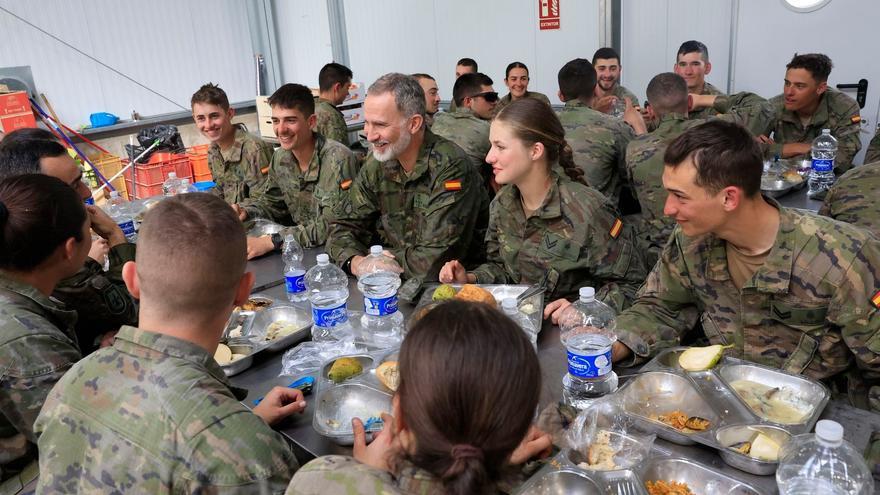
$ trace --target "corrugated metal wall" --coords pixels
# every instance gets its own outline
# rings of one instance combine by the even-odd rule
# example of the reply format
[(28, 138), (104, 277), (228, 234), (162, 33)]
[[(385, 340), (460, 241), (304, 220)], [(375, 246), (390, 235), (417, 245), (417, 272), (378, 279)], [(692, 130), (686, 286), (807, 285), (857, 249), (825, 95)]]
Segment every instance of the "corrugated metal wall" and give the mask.
[(0, 9), (0, 66), (30, 65), (38, 91), (46, 93), (62, 120), (72, 126), (88, 123), (90, 113), (106, 111), (127, 119), (133, 109), (145, 116), (188, 109), (190, 96), (202, 83), (210, 81), (220, 84), (233, 102), (253, 99), (255, 86), (252, 43), (248, 30), (246, 4), (236, 0), (153, 0), (149, 2), (130, 0), (58, 0), (22, 1), (0, 0), (0, 6), (136, 80), (168, 98), (170, 102), (142, 88), (6, 13)]
[[(294, 82), (313, 87), (318, 87), (318, 74), (323, 65), (332, 61), (331, 41), (326, 1), (304, 1), (272, 0), (277, 40), (279, 47), (279, 60), (283, 83)], [(356, 73), (354, 81), (360, 81)]]

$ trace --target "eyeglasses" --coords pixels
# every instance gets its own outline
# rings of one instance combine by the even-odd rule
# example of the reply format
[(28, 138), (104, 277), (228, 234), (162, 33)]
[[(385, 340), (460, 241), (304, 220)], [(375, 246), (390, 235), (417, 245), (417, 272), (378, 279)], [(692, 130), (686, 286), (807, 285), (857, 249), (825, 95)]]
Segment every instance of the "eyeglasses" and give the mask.
[(480, 97), (484, 98), (486, 102), (491, 103), (498, 101), (499, 97), (498, 98), (498, 93), (493, 91), (485, 92), (475, 94), (470, 97), (475, 98)]

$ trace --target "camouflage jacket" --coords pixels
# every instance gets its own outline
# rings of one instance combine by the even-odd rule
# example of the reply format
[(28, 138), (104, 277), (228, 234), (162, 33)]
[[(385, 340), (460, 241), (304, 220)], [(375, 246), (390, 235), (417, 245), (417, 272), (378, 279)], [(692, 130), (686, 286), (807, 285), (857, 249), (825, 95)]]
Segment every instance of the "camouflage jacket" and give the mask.
[(430, 130), (438, 136), (448, 139), (458, 145), (467, 153), (478, 172), (482, 173), (486, 167), (485, 159), (490, 149), (489, 134), (489, 121), (478, 118), (470, 109), (460, 108), (453, 112), (447, 112), (437, 113), (434, 117), (434, 122)]
[(404, 270), (403, 277), (408, 280), (399, 293), (404, 300), (415, 299), (424, 280), (436, 280), (444, 263), (453, 259), (461, 259), (472, 266), (484, 258), (483, 240), (488, 219), (488, 199), (479, 177), (466, 154), (460, 147), (426, 129), (416, 163), (409, 177), (396, 159), (381, 163), (370, 154), (350, 190), (350, 202), (344, 204), (331, 224), (327, 244), (327, 252), (340, 265), (355, 255), (365, 255), (370, 244), (377, 241), (393, 254)]
[(775, 144), (766, 147), (765, 157), (772, 158), (776, 155), (782, 156), (782, 145), (789, 143), (810, 143), (826, 128), (831, 130), (831, 134), (838, 140), (838, 149), (835, 161), (835, 173), (839, 175), (852, 168), (854, 157), (861, 148), (860, 133), (860, 110), (857, 102), (847, 95), (836, 90), (829, 88), (822, 96), (809, 124), (804, 126), (797, 114), (784, 108), (784, 95), (779, 95), (769, 100), (775, 106), (775, 118), (763, 134), (769, 135), (772, 131)]
[(244, 207), (250, 212), (256, 209), (262, 215), (281, 223), (287, 223), (291, 218), (294, 226), (283, 229), (282, 235), (292, 235), (302, 247), (312, 247), (325, 244), (330, 215), (339, 202), (348, 201), (348, 191), (357, 174), (359, 163), (349, 148), (335, 141), (327, 139), (319, 133), (315, 133), (315, 148), (306, 171), (302, 171), (293, 152), (279, 148), (275, 151), (270, 168), (267, 188)]
[(866, 164), (875, 162), (880, 161), (880, 126), (877, 130), (874, 136), (870, 142), (867, 150), (865, 155), (864, 162)]
[(819, 380), (838, 374), (855, 364), (864, 372), (877, 377), (880, 364), (880, 242), (860, 229), (801, 210), (782, 208), (771, 200), (767, 200), (780, 210), (780, 224), (776, 240), (765, 262), (740, 291), (734, 285), (729, 274), (725, 241), (711, 235), (688, 238), (677, 228), (631, 308), (617, 317), (619, 340), (633, 350), (637, 362), (655, 355), (659, 350), (677, 344), (681, 336), (700, 321), (706, 338), (713, 344), (733, 344), (730, 355)]
[[(552, 107), (551, 103), (548, 97), (542, 93), (538, 92), (530, 91), (526, 91), (524, 97), (536, 99), (543, 102)], [(510, 92), (508, 94), (500, 98), (495, 108), (495, 115), (505, 106), (509, 104), (513, 101)]]
[(629, 98), (634, 106), (638, 106), (641, 107), (641, 103), (636, 95), (629, 90), (618, 83), (615, 86), (612, 92), (612, 94), (622, 101), (626, 98)]
[(852, 224), (867, 230), (880, 240), (880, 191), (880, 161), (856, 167), (842, 175), (828, 192), (820, 209), (819, 214)]
[(314, 130), (327, 138), (335, 141), (347, 146), (349, 145), (348, 130), (343, 114), (329, 101), (321, 98), (316, 98), (315, 103), (316, 125)]
[(88, 257), (83, 267), (76, 274), (61, 281), (52, 293), (52, 298), (62, 303), (66, 309), (75, 310), (78, 315), (75, 327), (76, 336), (81, 349), (86, 354), (97, 348), (96, 339), (106, 332), (118, 330), (121, 326), (138, 324), (138, 304), (128, 291), (122, 278), (122, 268), (126, 262), (135, 260), (136, 244), (124, 243), (110, 249), (108, 254), (109, 262), (109, 270), (104, 272), (102, 265)]
[(575, 164), (584, 171), (587, 183), (610, 199), (613, 205), (617, 206), (623, 184), (625, 157), (627, 144), (635, 137), (632, 128), (623, 121), (597, 111), (578, 100), (568, 100), (559, 114), (559, 118), (565, 130), (565, 139), (572, 149)]
[(0, 412), (0, 481), (20, 471), (30, 462), (37, 458), (36, 438), (33, 428), (34, 422), (53, 386), (82, 356), (73, 329), (77, 314), (73, 311), (62, 310), (47, 297), (32, 287), (0, 274)]
[(547, 301), (561, 298), (576, 298), (580, 286), (594, 286), (598, 297), (619, 311), (631, 304), (638, 288), (646, 276), (646, 271), (642, 258), (635, 245), (632, 229), (620, 221), (615, 207), (596, 190), (553, 173), (549, 191), (542, 206), (529, 217), (525, 217), (518, 188), (512, 185), (504, 186), (491, 203), (489, 226), (486, 237), (487, 262), (473, 271), (478, 283), (533, 284), (541, 282), (546, 277)]
[(408, 464), (395, 475), (361, 463), (351, 457), (334, 455), (318, 457), (305, 465), (293, 476), (285, 495), (442, 495), (446, 493), (441, 482), (427, 472)]
[(272, 157), (273, 147), (258, 137), (251, 134), (240, 128), (235, 129), (235, 140), (232, 146), (223, 151), (216, 143), (212, 143), (208, 151), (208, 162), (216, 187), (211, 191), (218, 195), (228, 203), (233, 204), (239, 203), (248, 198), (265, 186), (267, 169)]
[(122, 327), (113, 346), (99, 350), (79, 362), (53, 389), (35, 425), (39, 435), (40, 469), (39, 491), (43, 493), (148, 493), (152, 494), (219, 493), (277, 493), (283, 492), (298, 464), (284, 438), (240, 403), (247, 391), (232, 387), (220, 367), (209, 353), (195, 344), (172, 337), (131, 327)]
[[(719, 113), (717, 109), (713, 107), (706, 107), (701, 109), (689, 112), (688, 117), (690, 119), (705, 119), (714, 116)], [(715, 95), (719, 96), (724, 95), (724, 93), (708, 82), (704, 82), (704, 86), (701, 95)]]

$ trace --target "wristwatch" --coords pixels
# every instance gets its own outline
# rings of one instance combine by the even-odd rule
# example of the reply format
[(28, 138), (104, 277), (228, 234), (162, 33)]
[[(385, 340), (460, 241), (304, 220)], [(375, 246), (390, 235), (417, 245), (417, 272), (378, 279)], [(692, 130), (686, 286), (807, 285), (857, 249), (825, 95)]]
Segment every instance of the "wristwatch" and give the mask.
[(271, 240), (273, 245), (273, 249), (276, 250), (282, 249), (281, 248), (283, 244), (283, 238), (280, 233), (274, 233), (272, 234), (271, 235)]
[(342, 268), (344, 272), (348, 275), (352, 275), (351, 268), (352, 261), (354, 257), (354, 255), (347, 260), (343, 263)]

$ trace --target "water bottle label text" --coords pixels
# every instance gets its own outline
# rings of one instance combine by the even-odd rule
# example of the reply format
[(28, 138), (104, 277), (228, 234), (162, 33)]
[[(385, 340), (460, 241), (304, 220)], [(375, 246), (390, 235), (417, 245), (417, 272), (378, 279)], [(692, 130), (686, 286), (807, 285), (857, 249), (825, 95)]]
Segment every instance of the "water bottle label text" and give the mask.
[(812, 170), (818, 172), (829, 172), (833, 171), (834, 165), (834, 159), (824, 159), (812, 158)]
[(611, 352), (610, 348), (605, 352), (600, 354), (588, 355), (582, 355), (576, 354), (570, 351), (567, 352), (568, 364), (568, 372), (573, 376), (580, 378), (598, 378), (608, 374), (611, 370)]
[(128, 220), (118, 224), (126, 238), (130, 240), (135, 234), (135, 228), (134, 224), (132, 220)]
[(305, 278), (304, 274), (292, 275), (285, 275), (286, 293), (300, 293), (306, 291), (305, 282)]
[(386, 298), (380, 298), (374, 299), (365, 297), (364, 300), (365, 313), (372, 316), (385, 316), (390, 315), (398, 311), (398, 299), (397, 295)]
[(334, 308), (326, 308), (322, 309), (313, 307), (312, 312), (313, 318), (315, 325), (322, 327), (332, 327), (344, 323), (348, 320), (348, 316), (345, 304), (339, 306)]

